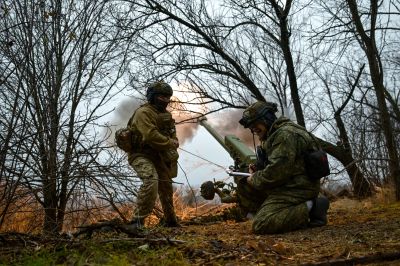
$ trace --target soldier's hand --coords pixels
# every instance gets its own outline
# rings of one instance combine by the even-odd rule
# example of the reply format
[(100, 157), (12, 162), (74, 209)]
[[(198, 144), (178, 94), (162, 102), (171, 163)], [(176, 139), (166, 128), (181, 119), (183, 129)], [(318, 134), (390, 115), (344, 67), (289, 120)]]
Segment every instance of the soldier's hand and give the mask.
[(249, 164), (249, 169), (248, 169), (250, 174), (254, 174), (252, 173), (256, 172), (257, 169), (255, 165), (253, 164)]
[(175, 148), (178, 148), (179, 147), (179, 143), (178, 140), (174, 139), (171, 139), (171, 142)]

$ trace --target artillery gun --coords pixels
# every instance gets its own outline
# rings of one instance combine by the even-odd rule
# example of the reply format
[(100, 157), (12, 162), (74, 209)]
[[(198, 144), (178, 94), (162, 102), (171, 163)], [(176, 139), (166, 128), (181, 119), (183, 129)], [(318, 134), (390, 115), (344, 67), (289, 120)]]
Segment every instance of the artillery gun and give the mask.
[(206, 181), (201, 186), (201, 196), (207, 200), (212, 200), (217, 193), (221, 199), (221, 202), (226, 203), (237, 203), (244, 213), (255, 213), (264, 200), (263, 193), (248, 185), (246, 178), (250, 175), (248, 172), (248, 168), (250, 164), (254, 164), (258, 165), (262, 156), (256, 156), (259, 154), (257, 149), (257, 154), (254, 152), (235, 135), (227, 135), (223, 138), (207, 121), (206, 117), (199, 119), (199, 123), (212, 135), (229, 154), (232, 159), (234, 164), (227, 169), (228, 174), (233, 177), (234, 183), (226, 183), (222, 181)]

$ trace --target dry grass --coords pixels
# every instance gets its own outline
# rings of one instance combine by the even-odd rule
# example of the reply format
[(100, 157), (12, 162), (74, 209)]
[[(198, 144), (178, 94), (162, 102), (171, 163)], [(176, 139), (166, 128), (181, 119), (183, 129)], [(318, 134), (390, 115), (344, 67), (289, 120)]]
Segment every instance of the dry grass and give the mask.
[[(119, 213), (110, 206), (105, 206), (105, 202), (93, 201), (88, 204), (91, 207), (79, 206), (67, 211), (64, 222), (63, 231), (68, 232), (72, 232), (76, 231), (78, 226), (116, 218), (125, 219), (129, 221), (132, 217), (135, 208), (135, 204), (131, 203), (122, 204), (118, 205)], [(30, 198), (26, 197), (21, 197), (18, 201), (11, 205), (8, 214), (4, 220), (0, 231), (5, 232), (40, 233), (43, 222), (43, 210), (41, 206)], [(189, 220), (195, 217), (209, 214), (217, 209), (223, 209), (228, 205), (222, 204), (218, 204), (217, 201), (206, 201), (199, 199), (195, 201), (181, 189), (177, 189), (174, 193), (173, 198), (176, 213), (180, 220)], [(162, 209), (159, 200), (157, 200), (155, 209), (152, 215), (146, 221), (146, 226), (152, 226), (158, 223), (159, 219), (162, 215)], [(189, 199), (194, 204), (188, 204)]]
[(372, 198), (370, 199), (372, 203), (384, 204), (388, 204), (393, 203), (396, 201), (395, 192), (394, 186), (386, 186), (384, 187), (377, 187), (375, 188), (376, 192)]
[[(154, 227), (150, 232), (156, 235), (185, 241), (183, 245), (167, 247), (152, 246), (145, 252), (139, 251), (138, 247), (132, 246), (126, 249), (126, 243), (119, 246), (111, 245), (107, 251), (86, 254), (79, 249), (75, 250), (77, 259), (86, 256), (88, 261), (101, 258), (104, 263), (104, 254), (114, 254), (112, 258), (116, 258), (116, 254), (121, 257), (121, 261), (128, 259), (133, 265), (146, 265), (155, 261), (160, 261), (168, 265), (298, 265), (302, 263), (323, 263), (328, 266), (330, 262), (346, 262), (338, 265), (358, 265), (348, 260), (354, 259), (371, 258), (378, 265), (387, 265), (385, 256), (395, 254), (393, 265), (400, 265), (400, 226), (400, 202), (387, 203), (391, 198), (388, 190), (381, 190), (372, 198), (360, 201), (348, 198), (342, 198), (332, 202), (328, 215), (328, 226), (316, 228), (308, 228), (283, 234), (269, 235), (254, 235), (251, 230), (251, 221), (241, 222), (228, 221), (206, 224), (188, 225), (178, 228), (170, 228)], [(186, 204), (186, 198), (177, 190), (174, 196), (174, 202), (178, 216), (186, 220), (196, 216), (213, 213), (227, 205), (199, 203), (197, 207)], [(84, 213), (91, 219), (110, 217), (117, 214), (109, 209), (105, 213), (97, 212), (77, 213), (76, 219), (66, 226), (71, 226), (79, 221), (85, 220)], [(133, 206), (127, 205), (123, 207), (124, 215), (129, 216), (133, 210)], [(153, 215), (149, 221), (149, 226), (158, 222), (157, 216)], [(68, 256), (64, 254), (60, 255), (61, 261), (65, 261), (71, 253), (68, 249)], [(140, 264), (136, 262), (141, 259), (147, 263)], [(180, 262), (167, 264), (167, 260)], [(111, 262), (107, 265), (118, 265)], [(52, 249), (51, 256), (55, 255)], [(106, 248), (105, 244), (100, 248)]]
[[(43, 211), (38, 204), (27, 198), (21, 198), (19, 202), (14, 203), (10, 208), (10, 212), (7, 216), (0, 230), (4, 232), (9, 232), (40, 233), (43, 220)], [(214, 214), (232, 206), (231, 204), (219, 204), (217, 200), (213, 201), (207, 201), (197, 198), (197, 203), (190, 194), (182, 188), (175, 190), (173, 197), (175, 209), (176, 213), (180, 220), (185, 221), (198, 217)], [(115, 210), (110, 207), (104, 207), (104, 203), (96, 202), (92, 202), (90, 209), (81, 207), (81, 210), (77, 210), (71, 211), (66, 215), (63, 229), (67, 232), (75, 232), (78, 225), (93, 223), (104, 220), (109, 220), (122, 217)], [(376, 192), (374, 196), (368, 199), (360, 201), (348, 198), (341, 198), (331, 203), (331, 209), (335, 209), (337, 212), (346, 213), (352, 213), (361, 211), (365, 208), (370, 208), (395, 202), (395, 192), (393, 188), (388, 187), (376, 188)], [(147, 220), (146, 225), (153, 226), (157, 224), (162, 215), (160, 202), (157, 200), (155, 211)], [(126, 220), (130, 220), (135, 207), (133, 203), (118, 206), (120, 212)]]

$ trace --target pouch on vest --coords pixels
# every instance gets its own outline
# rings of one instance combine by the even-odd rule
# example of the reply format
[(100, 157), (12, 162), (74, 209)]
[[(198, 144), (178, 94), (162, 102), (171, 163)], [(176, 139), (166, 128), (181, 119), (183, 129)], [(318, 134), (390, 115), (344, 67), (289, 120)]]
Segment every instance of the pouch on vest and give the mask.
[(163, 151), (162, 157), (166, 160), (164, 161), (170, 162), (174, 162), (178, 160), (179, 156), (178, 152), (174, 149), (170, 149), (168, 150), (164, 152)]
[(174, 149), (170, 149), (161, 153), (162, 159), (169, 165), (170, 169), (170, 174), (172, 178), (176, 177), (178, 172), (178, 160), (179, 156), (178, 152)]
[(172, 117), (171, 113), (167, 112), (165, 113), (159, 113), (157, 117), (157, 125), (161, 133), (169, 137), (173, 135), (175, 132), (175, 121)]
[(132, 133), (130, 129), (126, 127), (118, 129), (115, 133), (115, 139), (117, 146), (121, 149), (126, 152), (131, 152), (133, 147), (132, 144)]
[(330, 170), (327, 153), (323, 150), (317, 138), (312, 134), (303, 128), (308, 134), (310, 136), (314, 143), (312, 147), (303, 152), (303, 157), (305, 169), (307, 176), (312, 180), (317, 180), (330, 174)]
[(129, 120), (126, 127), (118, 129), (115, 133), (115, 138), (117, 146), (123, 150), (123, 151), (131, 153), (135, 151), (136, 150), (137, 151), (141, 149), (143, 145), (142, 136), (140, 132), (134, 127), (133, 129), (131, 125), (134, 117), (136, 113), (136, 110)]
[(171, 162), (170, 165), (170, 172), (171, 178), (173, 178), (177, 177), (178, 173), (178, 161), (173, 161), (175, 162)]
[(326, 152), (321, 149), (317, 149), (319, 150), (314, 150), (306, 152), (304, 155), (305, 169), (308, 177), (313, 180), (316, 180), (329, 175), (330, 174), (330, 170), (329, 166), (328, 159)]

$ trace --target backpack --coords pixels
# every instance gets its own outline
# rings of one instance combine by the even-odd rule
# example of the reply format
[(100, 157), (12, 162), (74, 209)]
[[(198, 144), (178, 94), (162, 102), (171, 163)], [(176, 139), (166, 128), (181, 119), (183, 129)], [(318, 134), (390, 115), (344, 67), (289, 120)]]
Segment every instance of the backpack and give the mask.
[(121, 149), (126, 152), (132, 152), (134, 147), (134, 135), (131, 129), (130, 128), (131, 123), (136, 113), (136, 110), (129, 120), (126, 127), (121, 128), (116, 131), (115, 134), (115, 139), (117, 146)]
[(305, 151), (303, 155), (305, 166), (306, 173), (308, 177), (312, 180), (317, 180), (330, 174), (330, 170), (327, 153), (323, 150), (322, 149), (319, 142), (311, 133), (307, 131), (308, 133), (315, 143), (317, 143), (317, 148)]
[(126, 152), (131, 152), (133, 148), (132, 141), (132, 134), (131, 130), (127, 127), (126, 127), (118, 129), (115, 133), (115, 139), (117, 146), (121, 149)]
[(326, 152), (319, 148), (320, 149), (305, 152), (304, 156), (305, 168), (308, 177), (312, 180), (316, 180), (329, 175), (330, 174), (330, 170), (329, 166), (328, 159)]

